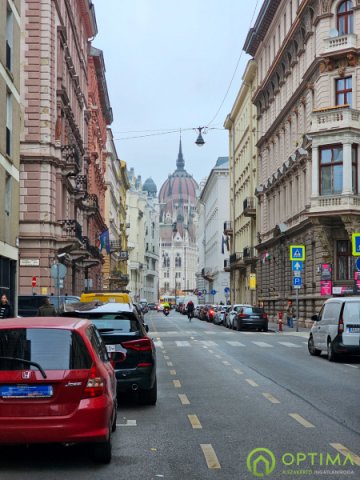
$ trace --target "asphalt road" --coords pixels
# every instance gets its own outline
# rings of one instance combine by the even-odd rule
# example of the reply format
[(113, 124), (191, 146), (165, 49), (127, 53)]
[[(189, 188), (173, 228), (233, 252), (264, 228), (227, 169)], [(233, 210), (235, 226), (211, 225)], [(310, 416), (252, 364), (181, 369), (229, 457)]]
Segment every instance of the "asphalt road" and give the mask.
[(150, 312), (145, 317), (157, 346), (158, 372), (158, 404), (154, 407), (138, 406), (133, 398), (124, 398), (120, 405), (118, 415), (118, 428), (114, 435), (112, 463), (108, 466), (96, 466), (88, 458), (86, 448), (49, 446), (2, 448), (0, 458), (0, 479), (118, 479), (225, 480), (265, 478), (272, 479), (360, 479), (360, 360), (345, 359), (336, 363), (330, 363), (323, 357), (311, 357), (307, 351), (307, 332), (236, 332), (195, 319), (190, 324), (186, 317), (172, 311), (168, 318), (157, 312)]

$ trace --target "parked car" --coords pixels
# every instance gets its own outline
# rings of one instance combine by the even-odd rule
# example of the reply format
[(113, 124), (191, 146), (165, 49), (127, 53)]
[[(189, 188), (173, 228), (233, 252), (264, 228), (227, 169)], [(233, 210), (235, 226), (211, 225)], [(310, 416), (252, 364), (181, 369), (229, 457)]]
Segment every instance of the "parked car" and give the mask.
[(223, 325), (225, 326), (226, 324), (226, 319), (229, 312), (231, 308), (230, 306), (219, 306), (219, 307), (214, 318), (214, 324)]
[(111, 459), (111, 434), (116, 428), (117, 401), (115, 372), (111, 364), (104, 344), (97, 329), (88, 321), (79, 321), (73, 318), (49, 317), (32, 317), (1, 320), (0, 325), (0, 444), (67, 443), (76, 443), (89, 442), (94, 460), (107, 464)]
[(39, 308), (44, 302), (45, 298), (49, 298), (50, 303), (51, 303), (59, 314), (62, 311), (64, 304), (79, 302), (80, 297), (72, 295), (63, 295), (59, 296), (51, 295), (18, 295), (18, 315), (21, 317), (25, 317), (36, 316)]
[(245, 305), (239, 309), (238, 313), (234, 316), (233, 321), (233, 327), (235, 330), (252, 329), (263, 330), (261, 331), (268, 332), (268, 317), (263, 308), (258, 307), (254, 306), (247, 306)]
[(140, 402), (149, 405), (155, 405), (157, 400), (156, 357), (156, 352), (154, 342), (147, 334), (148, 326), (141, 321), (134, 310), (134, 305), (118, 303), (108, 303), (103, 305), (89, 309), (83, 308), (65, 313), (69, 316), (89, 319), (98, 329), (103, 340), (115, 370), (118, 394), (122, 392), (137, 391)]
[(242, 308), (245, 306), (251, 307), (251, 305), (247, 304), (236, 304), (232, 305), (226, 319), (226, 326), (227, 328), (234, 329), (234, 318), (236, 317), (240, 310)]
[(320, 355), (322, 351), (326, 352), (329, 361), (334, 361), (341, 354), (351, 354), (360, 355), (360, 297), (340, 297), (326, 300), (319, 314), (312, 317), (315, 322), (310, 331), (308, 342), (308, 349), (310, 354), (314, 356)]

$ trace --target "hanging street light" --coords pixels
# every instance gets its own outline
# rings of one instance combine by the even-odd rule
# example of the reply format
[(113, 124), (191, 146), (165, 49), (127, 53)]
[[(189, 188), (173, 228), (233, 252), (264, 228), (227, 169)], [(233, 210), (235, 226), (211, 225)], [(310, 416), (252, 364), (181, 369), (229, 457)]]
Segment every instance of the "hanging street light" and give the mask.
[(195, 131), (198, 131), (198, 136), (195, 142), (196, 145), (200, 147), (204, 145), (205, 143), (204, 139), (203, 138), (202, 133), (206, 134), (207, 132), (207, 127), (197, 127), (199, 128), (194, 128)]

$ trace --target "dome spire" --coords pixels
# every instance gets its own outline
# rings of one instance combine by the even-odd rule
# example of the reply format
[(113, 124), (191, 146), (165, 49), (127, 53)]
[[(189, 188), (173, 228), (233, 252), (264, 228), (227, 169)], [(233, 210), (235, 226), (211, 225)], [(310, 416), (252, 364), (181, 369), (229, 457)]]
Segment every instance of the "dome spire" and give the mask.
[(176, 164), (177, 170), (184, 170), (185, 164), (182, 151), (182, 147), (181, 130), (180, 132), (180, 136), (179, 151), (177, 160)]

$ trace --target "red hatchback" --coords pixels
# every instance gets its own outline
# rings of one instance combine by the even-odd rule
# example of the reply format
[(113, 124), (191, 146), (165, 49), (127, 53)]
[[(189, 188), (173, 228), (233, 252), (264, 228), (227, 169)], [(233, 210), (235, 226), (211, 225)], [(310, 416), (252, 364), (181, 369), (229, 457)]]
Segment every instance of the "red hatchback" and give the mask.
[(91, 442), (91, 449), (94, 460), (103, 463), (109, 463), (111, 459), (111, 433), (116, 429), (116, 383), (115, 374), (103, 342), (95, 326), (85, 319), (49, 317), (7, 319), (0, 322), (0, 444), (67, 443)]

